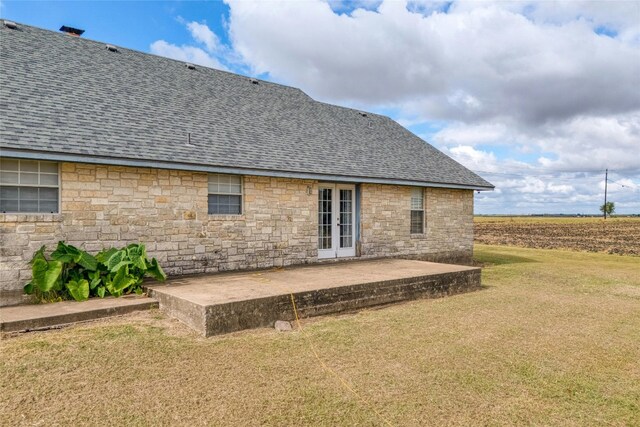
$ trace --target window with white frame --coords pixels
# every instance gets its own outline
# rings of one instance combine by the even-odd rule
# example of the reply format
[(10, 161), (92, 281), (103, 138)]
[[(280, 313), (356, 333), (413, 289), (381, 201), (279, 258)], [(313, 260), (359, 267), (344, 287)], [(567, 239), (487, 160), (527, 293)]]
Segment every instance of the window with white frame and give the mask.
[(58, 163), (53, 162), (4, 158), (0, 158), (0, 212), (5, 213), (57, 213), (59, 209), (59, 180)]
[(412, 188), (411, 195), (411, 206), (410, 229), (410, 234), (420, 234), (424, 233), (424, 193), (422, 188)]
[(209, 174), (208, 183), (208, 213), (219, 215), (238, 215), (242, 213), (242, 177), (238, 175)]

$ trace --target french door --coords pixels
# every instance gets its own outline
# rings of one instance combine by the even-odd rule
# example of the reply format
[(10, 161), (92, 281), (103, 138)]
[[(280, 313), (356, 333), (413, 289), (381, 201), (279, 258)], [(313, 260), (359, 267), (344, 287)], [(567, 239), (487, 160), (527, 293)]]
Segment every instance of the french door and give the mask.
[(355, 186), (343, 184), (320, 184), (318, 194), (318, 258), (355, 257)]

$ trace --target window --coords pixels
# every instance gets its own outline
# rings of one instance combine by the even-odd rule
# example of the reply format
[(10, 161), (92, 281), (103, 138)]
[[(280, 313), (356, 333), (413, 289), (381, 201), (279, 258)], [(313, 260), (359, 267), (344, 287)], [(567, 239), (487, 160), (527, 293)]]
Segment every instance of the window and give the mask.
[(413, 188), (411, 194), (411, 206), (410, 229), (410, 234), (420, 234), (424, 233), (424, 211), (423, 188)]
[(2, 158), (0, 162), (0, 212), (7, 213), (57, 213), (59, 209), (59, 184), (58, 163), (51, 162)]
[(208, 214), (233, 215), (238, 215), (242, 213), (242, 177), (236, 175), (210, 174), (208, 181)]

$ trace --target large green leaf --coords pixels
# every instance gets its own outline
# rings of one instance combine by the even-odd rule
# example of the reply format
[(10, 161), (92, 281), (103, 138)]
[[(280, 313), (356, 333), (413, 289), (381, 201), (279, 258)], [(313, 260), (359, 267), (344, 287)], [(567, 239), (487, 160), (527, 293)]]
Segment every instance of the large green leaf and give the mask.
[(159, 281), (163, 281), (166, 280), (166, 275), (156, 259), (157, 258), (152, 258), (152, 259), (148, 264), (146, 273), (150, 275), (154, 278)]
[(118, 252), (118, 249), (114, 248), (111, 248), (100, 251), (95, 257), (98, 262), (106, 265), (110, 257), (117, 252)]
[(106, 289), (104, 286), (99, 286), (97, 289), (97, 294), (100, 298), (104, 298)]
[(110, 272), (115, 272), (119, 270), (123, 266), (129, 265), (131, 263), (128, 259), (126, 250), (118, 250), (117, 252), (113, 253), (113, 255), (108, 259), (106, 263), (107, 267)]
[(59, 241), (57, 247), (55, 251), (51, 253), (51, 259), (57, 261), (65, 263), (77, 262), (81, 255), (80, 250), (75, 247), (71, 245), (67, 245), (64, 241)]
[(98, 263), (96, 259), (86, 251), (80, 251), (80, 256), (76, 261), (77, 263), (86, 269), (90, 271), (95, 271), (97, 268)]
[(122, 291), (117, 291), (114, 287), (111, 281), (107, 281), (105, 285), (106, 288), (110, 294), (111, 295), (115, 297), (118, 297), (122, 295)]
[(143, 271), (147, 269), (146, 262), (146, 247), (142, 244), (132, 244), (127, 247), (127, 254), (129, 259), (133, 265)]
[(132, 265), (131, 261), (127, 260), (124, 260), (112, 267), (111, 273), (116, 272), (116, 273), (126, 267), (127, 268)]
[(90, 289), (92, 290), (102, 282), (101, 273), (100, 271), (93, 271), (88, 274), (90, 280)]
[(127, 251), (133, 250), (136, 251), (140, 251), (145, 252), (145, 245), (142, 243), (131, 243), (133, 244), (129, 244), (126, 248)]
[(44, 257), (34, 259), (32, 266), (32, 276), (33, 274), (32, 282), (40, 291), (47, 292), (55, 288), (60, 278), (63, 267), (62, 263), (58, 261), (49, 261), (48, 263)]
[(118, 270), (111, 283), (113, 287), (116, 292), (122, 292), (128, 287), (132, 285), (136, 282), (136, 277), (129, 274), (129, 270), (127, 266), (126, 266)]
[(67, 245), (64, 241), (59, 241), (56, 250), (51, 255), (51, 259), (65, 263), (75, 263), (90, 271), (96, 270), (97, 266), (97, 260), (87, 252), (71, 245)]
[(83, 279), (79, 281), (71, 281), (67, 282), (66, 286), (69, 292), (73, 298), (77, 301), (83, 301), (88, 299), (89, 295), (89, 284), (87, 280)]

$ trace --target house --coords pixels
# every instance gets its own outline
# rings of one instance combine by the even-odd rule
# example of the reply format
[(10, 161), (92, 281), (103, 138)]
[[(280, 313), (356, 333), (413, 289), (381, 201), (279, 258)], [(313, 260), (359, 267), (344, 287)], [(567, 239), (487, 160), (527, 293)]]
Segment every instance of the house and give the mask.
[(399, 257), (462, 262), (472, 255), (473, 232), (472, 223), (474, 190), (490, 190), (493, 186), (387, 117), (318, 102), (298, 89), (118, 47), (67, 34), (1, 20), (0, 106), (1, 192), (0, 199), (2, 302), (7, 305), (20, 300), (22, 286), (30, 279), (29, 259), (37, 248), (63, 240), (92, 251), (136, 241), (147, 243), (149, 253), (158, 258), (168, 274), (177, 275), (313, 263), (328, 259)]

